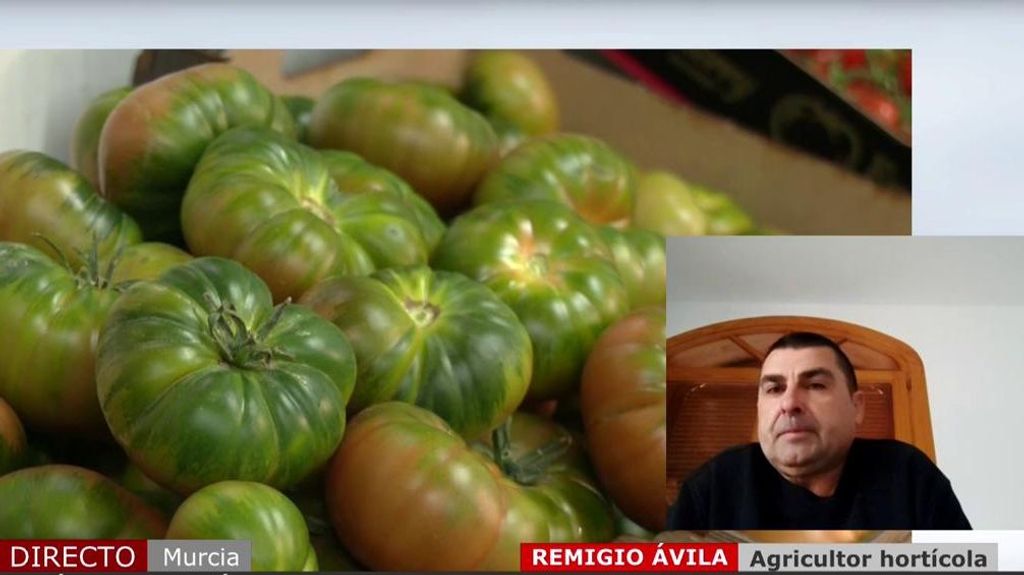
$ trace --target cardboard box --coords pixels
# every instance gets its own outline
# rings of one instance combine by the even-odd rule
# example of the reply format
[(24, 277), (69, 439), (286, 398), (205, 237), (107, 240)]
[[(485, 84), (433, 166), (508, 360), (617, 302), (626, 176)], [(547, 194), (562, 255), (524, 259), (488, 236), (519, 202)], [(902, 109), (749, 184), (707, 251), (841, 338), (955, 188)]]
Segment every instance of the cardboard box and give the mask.
[[(909, 134), (888, 128), (869, 116), (834, 86), (826, 83), (788, 53), (774, 50), (585, 50), (571, 53), (627, 77), (632, 77), (673, 99), (734, 120), (740, 125), (783, 144), (809, 152), (883, 184), (911, 189), (911, 151)], [(858, 71), (868, 75), (868, 68)]]

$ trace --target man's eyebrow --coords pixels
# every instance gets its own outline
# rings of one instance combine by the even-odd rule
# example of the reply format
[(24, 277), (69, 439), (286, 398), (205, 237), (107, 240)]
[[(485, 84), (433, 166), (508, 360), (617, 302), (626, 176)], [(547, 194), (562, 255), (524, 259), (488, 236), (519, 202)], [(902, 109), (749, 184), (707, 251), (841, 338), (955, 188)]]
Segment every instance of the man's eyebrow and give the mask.
[(778, 374), (767, 374), (762, 376), (760, 381), (760, 385), (763, 385), (767, 383), (777, 383), (781, 384), (785, 382), (785, 376)]
[(830, 369), (826, 368), (815, 368), (813, 369), (807, 370), (800, 373), (800, 379), (808, 379), (812, 378), (816, 376), (827, 376), (830, 378), (835, 379), (835, 375)]

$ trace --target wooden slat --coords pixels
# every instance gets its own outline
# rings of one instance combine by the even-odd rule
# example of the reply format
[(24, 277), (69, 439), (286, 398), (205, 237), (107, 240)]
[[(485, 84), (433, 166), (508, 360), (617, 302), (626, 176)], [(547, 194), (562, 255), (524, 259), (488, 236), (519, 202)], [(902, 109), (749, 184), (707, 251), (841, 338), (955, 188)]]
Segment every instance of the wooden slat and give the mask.
[(758, 365), (764, 362), (765, 356), (764, 352), (756, 348), (740, 337), (733, 336), (728, 339), (744, 350), (754, 359), (755, 359)]
[(748, 385), (705, 385), (685, 383), (675, 385), (673, 403), (678, 411), (673, 418), (668, 438), (666, 471), (669, 484), (680, 482), (707, 460), (730, 446), (752, 442), (756, 428), (756, 387)]
[(887, 384), (875, 384), (861, 387), (865, 397), (865, 417), (858, 431), (858, 437), (881, 439), (891, 439), (895, 437), (892, 397), (892, 387)]
[[(905, 374), (897, 372), (892, 379), (894, 425), (894, 437), (905, 442), (917, 445), (911, 414), (911, 400), (907, 386), (907, 378)], [(924, 451), (928, 452), (926, 447), (922, 447)]]
[(726, 365), (746, 360), (756, 359), (744, 349), (728, 339), (723, 339), (682, 351), (667, 357), (668, 363), (672, 365), (691, 367), (710, 367)]
[(876, 370), (899, 370), (899, 363), (891, 357), (878, 351), (856, 342), (845, 342), (841, 347), (857, 370), (865, 369)]
[(764, 358), (769, 347), (773, 344), (785, 334), (782, 332), (771, 332), (769, 333), (761, 333), (740, 335), (739, 337), (755, 349), (759, 351), (759, 357)]

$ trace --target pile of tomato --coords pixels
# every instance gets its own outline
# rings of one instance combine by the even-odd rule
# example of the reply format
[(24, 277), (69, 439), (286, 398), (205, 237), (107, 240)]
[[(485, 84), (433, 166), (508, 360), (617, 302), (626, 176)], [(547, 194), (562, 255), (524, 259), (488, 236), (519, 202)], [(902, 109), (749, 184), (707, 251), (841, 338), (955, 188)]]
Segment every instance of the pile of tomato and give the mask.
[(101, 538), (248, 539), (253, 541), (253, 569), (516, 570), (521, 542), (605, 541), (664, 527), (665, 398), (665, 234), (746, 233), (756, 230), (748, 216), (727, 198), (661, 172), (640, 172), (632, 161), (596, 138), (560, 132), (557, 100), (540, 68), (519, 53), (475, 53), (460, 90), (375, 78), (348, 78), (314, 99), (273, 94), (247, 72), (227, 64), (206, 64), (104, 94), (83, 111), (74, 130), (72, 166), (37, 151), (10, 150), (0, 157), (0, 538)]
[(910, 50), (878, 49), (808, 49), (789, 51), (790, 56), (803, 65), (817, 77), (846, 98), (874, 121), (892, 132), (909, 138), (911, 131), (912, 59)]

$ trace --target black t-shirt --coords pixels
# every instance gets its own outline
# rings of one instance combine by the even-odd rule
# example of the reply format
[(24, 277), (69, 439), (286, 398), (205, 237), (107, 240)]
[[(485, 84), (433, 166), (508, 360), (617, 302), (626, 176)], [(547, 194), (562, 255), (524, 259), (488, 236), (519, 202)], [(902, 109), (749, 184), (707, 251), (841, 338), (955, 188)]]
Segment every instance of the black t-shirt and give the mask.
[(790, 483), (772, 467), (757, 443), (727, 450), (698, 469), (682, 486), (677, 500), (669, 511), (668, 529), (702, 530), (717, 529), (850, 529), (854, 530), (971, 529), (948, 480), (923, 452), (912, 446), (898, 441), (856, 439), (851, 447), (838, 485), (832, 496), (823, 498), (802, 487)]

